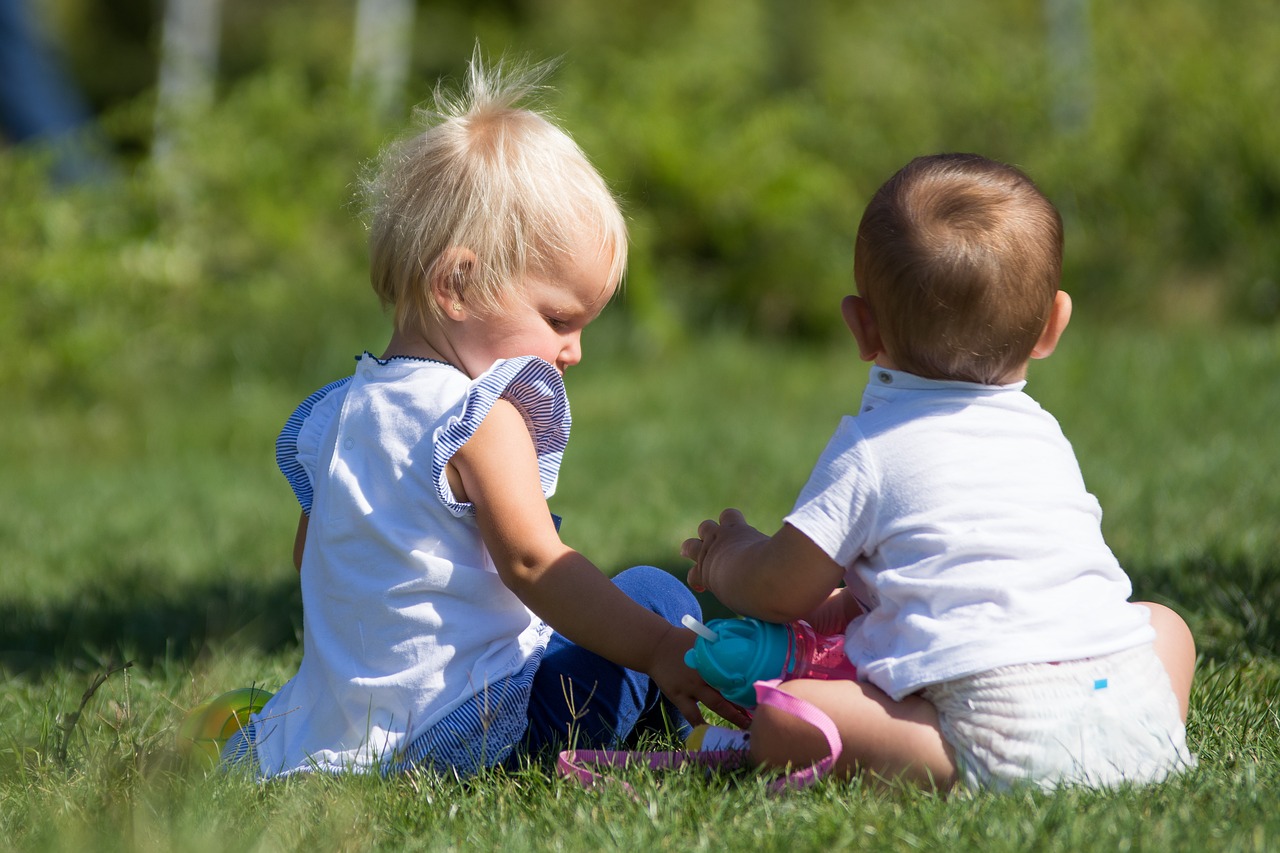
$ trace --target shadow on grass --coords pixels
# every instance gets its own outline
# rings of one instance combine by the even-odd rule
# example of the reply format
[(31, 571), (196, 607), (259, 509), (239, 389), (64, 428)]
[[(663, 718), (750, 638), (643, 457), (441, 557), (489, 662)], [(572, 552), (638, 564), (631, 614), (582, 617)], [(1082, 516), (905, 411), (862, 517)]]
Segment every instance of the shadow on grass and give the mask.
[[(18, 600), (0, 601), (0, 673), (37, 677), (57, 666), (98, 664), (129, 659), (143, 665), (165, 660), (180, 665), (193, 662), (210, 644), (232, 644), (269, 653), (297, 644), (301, 636), (302, 612), (300, 589), (293, 576), (275, 583), (222, 581), (182, 586), (134, 576), (80, 589), (74, 598), (47, 605)], [(1224, 659), (1245, 650), (1270, 657), (1280, 651), (1280, 564), (1262, 566), (1242, 560), (1200, 556), (1167, 566), (1134, 567), (1131, 572), (1138, 597), (1167, 603), (1183, 614), (1194, 631), (1201, 653)], [(705, 621), (734, 615), (709, 593), (697, 594)], [(682, 559), (635, 560), (634, 564), (654, 565), (683, 580), (689, 564)]]
[(142, 666), (164, 660), (180, 663), (193, 661), (211, 643), (233, 643), (270, 652), (299, 642), (302, 618), (301, 595), (295, 578), (272, 584), (223, 581), (197, 585), (160, 585), (143, 578), (131, 578), (81, 589), (74, 598), (40, 606), (20, 601), (0, 601), (0, 672), (37, 678), (55, 667), (95, 665), (113, 661), (132, 660)]
[(1205, 552), (1169, 565), (1137, 566), (1128, 569), (1134, 581), (1135, 597), (1166, 604), (1181, 614), (1192, 629), (1199, 652), (1205, 657), (1228, 660), (1243, 652), (1264, 656), (1280, 655), (1280, 554), (1263, 562)]
[[(74, 597), (49, 604), (17, 600), (0, 600), (0, 673), (37, 678), (54, 669), (70, 665), (90, 668), (131, 659), (141, 666), (166, 661), (179, 666), (192, 664), (210, 644), (232, 644), (268, 654), (299, 643), (302, 629), (302, 606), (299, 585), (293, 577), (274, 583), (216, 582), (183, 585), (135, 575), (81, 588)], [(733, 615), (709, 594), (698, 595), (706, 620)], [(656, 565), (683, 580), (688, 568), (680, 560), (638, 560), (635, 564)]]

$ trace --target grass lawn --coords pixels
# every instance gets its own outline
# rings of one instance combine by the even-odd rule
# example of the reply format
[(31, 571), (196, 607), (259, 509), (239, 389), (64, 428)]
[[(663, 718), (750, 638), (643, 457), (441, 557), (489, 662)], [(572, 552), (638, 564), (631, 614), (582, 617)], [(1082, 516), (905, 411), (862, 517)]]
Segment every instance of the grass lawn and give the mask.
[[(614, 788), (586, 791), (537, 767), (483, 776), (466, 784), (436, 777), (303, 779), (265, 786), (185, 769), (172, 753), (173, 731), (186, 708), (233, 686), (278, 686), (297, 667), (301, 615), (290, 551), (298, 510), (272, 459), (273, 438), (289, 409), (313, 388), (246, 382), (71, 400), (22, 401), (5, 409), (0, 430), (0, 848), (125, 850), (550, 849), (795, 850), (1275, 850), (1280, 842), (1280, 489), (1277, 485), (1280, 333), (1259, 327), (1205, 331), (1098, 329), (1079, 319), (1053, 358), (1033, 366), (1029, 391), (1059, 417), (1106, 512), (1105, 531), (1141, 598), (1167, 602), (1183, 613), (1197, 636), (1201, 657), (1188, 728), (1199, 769), (1150, 789), (938, 797), (851, 781), (772, 799), (754, 776), (627, 773), (638, 798)], [(576, 426), (552, 509), (565, 517), (563, 536), (609, 572), (640, 562), (683, 572), (678, 546), (700, 520), (734, 504), (763, 529), (778, 525), (840, 415), (854, 409), (865, 373), (850, 345), (805, 349), (718, 338), (648, 360), (611, 345), (607, 321), (587, 334), (588, 360), (568, 375)], [(126, 659), (133, 666), (110, 674), (71, 719), (96, 677)], [(347, 370), (346, 353), (335, 353), (329, 379)]]

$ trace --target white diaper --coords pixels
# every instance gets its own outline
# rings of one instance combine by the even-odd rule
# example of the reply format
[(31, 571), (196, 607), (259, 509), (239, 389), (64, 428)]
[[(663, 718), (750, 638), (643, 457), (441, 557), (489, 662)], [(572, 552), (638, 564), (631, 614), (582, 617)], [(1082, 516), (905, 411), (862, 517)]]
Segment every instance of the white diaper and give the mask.
[(1003, 789), (1027, 782), (1048, 789), (1069, 783), (1098, 787), (1160, 781), (1173, 772), (1196, 765), (1186, 745), (1185, 730), (1167, 673), (1150, 644), (1102, 657), (1057, 663), (1029, 664), (1004, 667), (927, 687), (922, 695), (937, 708), (944, 738), (954, 748), (960, 777), (969, 787)]

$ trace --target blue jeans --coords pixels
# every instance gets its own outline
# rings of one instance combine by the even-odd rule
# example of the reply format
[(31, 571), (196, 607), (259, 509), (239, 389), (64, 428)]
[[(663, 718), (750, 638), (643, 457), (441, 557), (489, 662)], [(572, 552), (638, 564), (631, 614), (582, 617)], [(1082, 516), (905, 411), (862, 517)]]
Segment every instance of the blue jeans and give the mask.
[[(672, 729), (685, 738), (692, 728), (646, 674), (627, 669), (578, 646), (557, 633), (552, 638), (534, 679), (528, 713), (529, 725), (523, 741), (512, 757), (517, 761), (520, 754), (539, 756), (570, 747), (596, 748), (620, 746), (646, 731), (662, 732)], [(619, 573), (612, 581), (634, 601), (678, 626), (686, 613), (701, 619), (701, 610), (692, 593), (678, 579), (659, 568), (641, 565)]]

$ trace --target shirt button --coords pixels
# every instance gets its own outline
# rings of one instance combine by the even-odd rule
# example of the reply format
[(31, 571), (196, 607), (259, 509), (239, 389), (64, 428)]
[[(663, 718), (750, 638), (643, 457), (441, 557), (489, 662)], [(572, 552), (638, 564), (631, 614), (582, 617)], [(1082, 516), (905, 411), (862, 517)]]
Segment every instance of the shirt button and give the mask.
[(879, 380), (884, 384), (892, 384), (893, 379), (892, 375), (887, 372), (881, 371), (878, 375)]
[(349, 450), (353, 449), (355, 443), (353, 438), (349, 437), (345, 439), (344, 444), (345, 449)]

